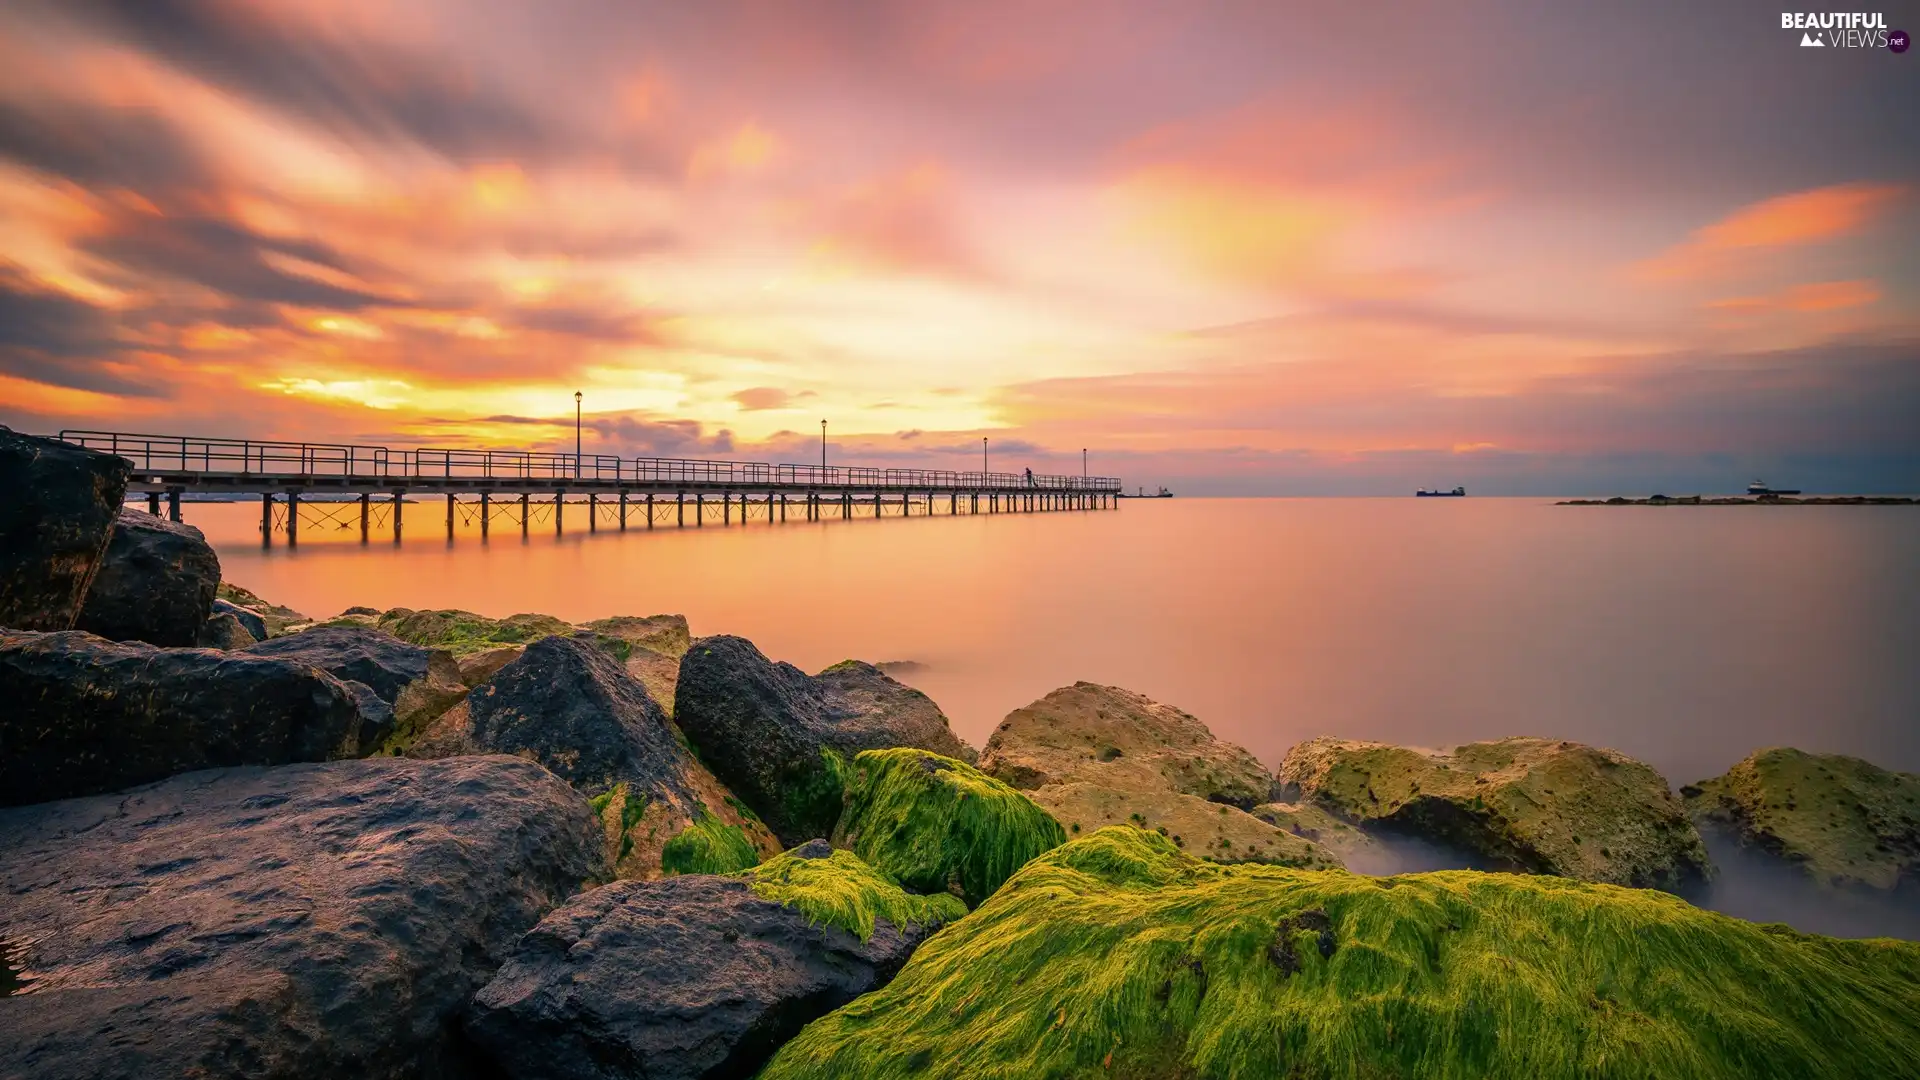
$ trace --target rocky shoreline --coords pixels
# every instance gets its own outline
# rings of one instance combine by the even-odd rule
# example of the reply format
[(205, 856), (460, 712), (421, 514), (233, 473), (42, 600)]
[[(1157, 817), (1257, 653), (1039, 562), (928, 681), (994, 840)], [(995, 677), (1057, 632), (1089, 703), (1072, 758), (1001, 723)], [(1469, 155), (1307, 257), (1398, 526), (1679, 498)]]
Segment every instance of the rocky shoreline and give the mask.
[(1614, 497), (1606, 499), (1584, 499), (1564, 500), (1554, 504), (1566, 506), (1674, 506), (1697, 505), (1723, 506), (1784, 505), (1920, 505), (1920, 498), (1900, 496), (1798, 496), (1714, 497), (1695, 496), (1672, 497), (1656, 495), (1645, 498)]
[[(809, 675), (732, 636), (695, 637), (680, 616), (614, 617), (576, 626), (548, 616), (357, 608), (317, 621), (220, 580), (217, 557), (194, 530), (121, 509), (122, 462), (0, 429), (0, 485), (31, 494), (0, 512), (0, 1076), (493, 1078), (1503, 1076), (1709, 1077), (1903, 1075), (1920, 1056), (1920, 943), (1826, 938), (1702, 911), (1672, 893), (1715, 875), (1700, 830), (1729, 836), (1820, 888), (1913, 902), (1920, 875), (1920, 778), (1849, 758), (1764, 748), (1721, 776), (1680, 787), (1614, 750), (1519, 737), (1435, 751), (1324, 737), (1300, 743), (1274, 772), (1186, 712), (1120, 688), (1078, 682), (1013, 711), (978, 752), (955, 735), (937, 704), (875, 665), (851, 660)], [(1465, 850), (1494, 870), (1363, 876), (1342, 869), (1404, 836)]]

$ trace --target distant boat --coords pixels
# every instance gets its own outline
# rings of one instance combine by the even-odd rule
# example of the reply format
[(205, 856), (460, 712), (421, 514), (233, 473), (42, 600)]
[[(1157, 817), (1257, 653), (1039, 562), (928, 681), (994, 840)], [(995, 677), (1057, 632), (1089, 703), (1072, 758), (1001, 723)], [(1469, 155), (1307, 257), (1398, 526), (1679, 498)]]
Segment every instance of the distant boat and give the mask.
[(1173, 493), (1167, 488), (1161, 485), (1156, 493), (1150, 494), (1145, 493), (1143, 488), (1137, 488), (1135, 494), (1128, 494), (1124, 492), (1117, 493), (1117, 497), (1122, 498), (1173, 498)]
[(1800, 489), (1777, 489), (1771, 488), (1763, 481), (1757, 480), (1748, 485), (1747, 494), (1753, 496), (1776, 495), (1798, 495), (1802, 493)]
[(1416, 491), (1416, 497), (1464, 497), (1466, 492), (1463, 486), (1458, 486), (1449, 491), (1421, 489)]

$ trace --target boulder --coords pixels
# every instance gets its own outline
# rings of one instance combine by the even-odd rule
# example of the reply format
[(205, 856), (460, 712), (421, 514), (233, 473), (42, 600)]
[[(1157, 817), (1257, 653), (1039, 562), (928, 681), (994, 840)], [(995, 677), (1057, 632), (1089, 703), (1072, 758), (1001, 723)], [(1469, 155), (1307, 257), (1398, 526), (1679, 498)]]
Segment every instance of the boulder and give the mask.
[(287, 632), (290, 627), (310, 622), (309, 617), (288, 607), (270, 603), (245, 588), (222, 580), (216, 591), (216, 602), (223, 600), (254, 614), (263, 624), (265, 632), (258, 635), (260, 641)]
[(641, 649), (677, 660), (688, 652), (691, 642), (688, 622), (683, 615), (617, 616), (596, 620), (581, 624), (580, 629), (589, 630), (603, 637), (625, 641), (637, 649)]
[(525, 646), (507, 645), (470, 653), (457, 658), (458, 669), (461, 681), (470, 687), (476, 687), (488, 681), (504, 666), (520, 656)]
[(217, 592), (212, 607), (212, 616), (216, 618), (221, 615), (230, 615), (242, 625), (252, 641), (264, 641), (270, 636), (266, 620), (259, 612), (220, 597)]
[(51, 633), (0, 631), (0, 721), (0, 805), (16, 805), (116, 790), (195, 769), (239, 765), (269, 765), (357, 756), (365, 750), (359, 740), (363, 719), (351, 691), (334, 677), (307, 664), (286, 659), (198, 649), (164, 649), (140, 643), (116, 643), (78, 631)]
[(343, 679), (365, 683), (393, 708), (393, 729), (398, 739), (420, 730), (463, 699), (468, 691), (454, 660), (447, 652), (409, 644), (371, 627), (332, 625), (318, 626), (247, 646), (243, 651), (253, 655), (281, 657), (305, 662)]
[(90, 587), (75, 628), (117, 641), (140, 641), (167, 647), (192, 647), (198, 644), (200, 631), (210, 615), (220, 577), (219, 560), (197, 527), (169, 521), (138, 510), (122, 509), (119, 514), (105, 556)]
[(1217, 862), (1264, 862), (1304, 868), (1339, 867), (1340, 859), (1311, 839), (1253, 817), (1246, 809), (1266, 799), (1274, 782), (1254, 756), (1242, 747), (1216, 739), (1204, 723), (1183, 711), (1125, 689), (1082, 682), (1056, 690), (1009, 715), (990, 738), (981, 759), (982, 770), (1022, 790), (1076, 835), (1110, 825), (1129, 824), (1157, 831), (1187, 851)]
[(1379, 743), (1322, 738), (1307, 740), (1289, 751), (1278, 776), (1312, 801), (1363, 828), (1383, 827), (1474, 852), (1498, 866), (1613, 884), (1675, 889), (1709, 878), (1712, 870), (1701, 838), (1664, 778), (1647, 765), (1612, 751), (1564, 741), (1518, 737), (1463, 745), (1446, 754)]
[(1125, 791), (1170, 790), (1245, 809), (1268, 800), (1273, 780), (1257, 759), (1242, 747), (1217, 740), (1203, 722), (1183, 711), (1121, 688), (1082, 682), (1062, 688), (1008, 715), (990, 738), (981, 759), (982, 770), (1022, 790), (1082, 780)]
[(56, 441), (0, 429), (0, 529), (0, 627), (48, 631), (72, 630), (107, 547), (132, 467), (125, 459)]
[(966, 750), (943, 724), (929, 721), (930, 702), (873, 669), (832, 673), (816, 679), (789, 664), (772, 662), (744, 638), (720, 636), (696, 640), (680, 664), (673, 717), (719, 779), (742, 797), (787, 845), (830, 836), (841, 812), (843, 770), (859, 751), (904, 746), (956, 757)]
[(202, 625), (196, 641), (197, 647), (224, 650), (238, 649), (254, 644), (257, 640), (237, 617), (227, 612), (215, 612)]
[(418, 611), (404, 608), (394, 608), (376, 616), (366, 609), (378, 628), (405, 641), (447, 650), (457, 657), (507, 644), (526, 644), (544, 637), (570, 634), (576, 628), (552, 616), (528, 613), (495, 619), (455, 609)]
[(958, 760), (911, 748), (864, 751), (856, 756), (846, 777), (844, 809), (835, 831), (833, 845), (850, 849), (866, 863), (919, 893), (951, 892), (971, 907), (981, 903), (1027, 862), (1066, 840), (1061, 824), (1029, 798)]
[(744, 876), (688, 876), (650, 882), (620, 882), (586, 893), (549, 915), (525, 937), (494, 979), (475, 996), (465, 1030), (508, 1078), (688, 1080), (752, 1076), (769, 1055), (808, 1023), (888, 982), (922, 939), (964, 911), (952, 897), (914, 897), (846, 852), (829, 852), (822, 843), (783, 856)]
[(1758, 750), (1721, 776), (1682, 788), (1688, 810), (1703, 826), (1727, 831), (1742, 842), (1801, 867), (1814, 880), (1828, 886), (1910, 894), (1920, 892), (1920, 775), (1890, 771), (1851, 756), (1810, 754), (1790, 747)]
[(1035, 859), (985, 903), (917, 951), (893, 981), (805, 1027), (758, 1073), (758, 1080), (899, 1076), (944, 1080), (980, 1077), (1359, 1077), (1622, 1078), (1677, 1080), (1908, 1075), (1920, 1057), (1920, 943), (1827, 939), (1722, 916), (1663, 893), (1612, 888), (1553, 878), (1457, 871), (1380, 877), (1204, 863), (1151, 832), (1118, 825), (1075, 840)]
[(15, 1080), (143, 1080), (157, 1076), (478, 1080), (456, 1018), (529, 927), (603, 869), (596, 830), (580, 797), (534, 763), (489, 756), (431, 763), (388, 759), (200, 772), (120, 793), (0, 812), (0, 919), (26, 978), (19, 992), (0, 999), (0, 1074)]
[(594, 635), (540, 638), (432, 726), (407, 752), (421, 756), (454, 753), (507, 753), (537, 760), (590, 798), (603, 823), (609, 858), (619, 877), (645, 879), (671, 872), (739, 870), (780, 849), (772, 834), (695, 758), (662, 710)]
[(1301, 801), (1292, 803), (1280, 802), (1265, 803), (1255, 807), (1249, 812), (1255, 819), (1289, 834), (1312, 842), (1332, 853), (1351, 868), (1354, 859), (1378, 861), (1384, 856), (1379, 842), (1362, 830), (1312, 802)]

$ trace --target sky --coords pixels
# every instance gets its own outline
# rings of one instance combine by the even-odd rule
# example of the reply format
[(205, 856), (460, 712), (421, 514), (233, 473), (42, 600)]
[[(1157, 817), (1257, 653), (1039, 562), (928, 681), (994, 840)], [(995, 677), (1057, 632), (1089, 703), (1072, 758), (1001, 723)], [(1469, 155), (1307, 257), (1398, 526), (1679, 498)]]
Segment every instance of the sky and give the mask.
[[(816, 461), (823, 418), (835, 463), (977, 469), (984, 437), (996, 470), (1090, 472), (1190, 494), (1392, 494), (1459, 483), (1486, 495), (1735, 491), (1753, 479), (1830, 491), (1920, 492), (1920, 52), (1804, 46), (1774, 8), (1747, 3), (1377, 4), (978, 0), (966, 3), (505, 0), (10, 0), (0, 7), (0, 424), (44, 434), (71, 428), (390, 445), (572, 448), (577, 390), (588, 453)], [(1888, 28), (1920, 28), (1917, 2), (1881, 13)]]

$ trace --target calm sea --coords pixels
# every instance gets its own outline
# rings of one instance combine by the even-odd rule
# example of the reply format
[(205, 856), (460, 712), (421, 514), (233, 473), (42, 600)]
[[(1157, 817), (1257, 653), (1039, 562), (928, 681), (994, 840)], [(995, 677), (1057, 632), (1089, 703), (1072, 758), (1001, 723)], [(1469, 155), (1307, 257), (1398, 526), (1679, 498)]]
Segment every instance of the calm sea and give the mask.
[[(589, 535), (584, 505), (569, 506), (564, 537), (537, 518), (527, 539), (503, 516), (484, 542), (468, 507), (449, 541), (443, 501), (409, 504), (405, 542), (396, 545), (377, 518), (372, 543), (360, 545), (356, 506), (310, 507), (338, 521), (303, 525), (299, 548), (260, 546), (257, 505), (187, 504), (186, 516), (216, 544), (228, 579), (317, 617), (353, 606), (460, 607), (495, 616), (534, 610), (577, 621), (617, 614), (685, 613), (696, 634), (735, 633), (810, 671), (847, 658), (914, 663), (899, 676), (930, 694), (977, 747), (1007, 712), (1075, 679), (1121, 685), (1184, 708), (1274, 766), (1294, 742), (1320, 733), (1432, 747), (1515, 734), (1560, 737), (1617, 749), (1655, 765), (1677, 786), (1717, 774), (1755, 748), (1781, 744), (1857, 755), (1895, 769), (1920, 769), (1920, 507), (1558, 507), (1543, 499), (1399, 499), (1130, 500), (1121, 511), (844, 521), (739, 524), (645, 530), (637, 513), (623, 535), (607, 517)], [(1835, 934), (1920, 937), (1920, 909), (1821, 893), (1781, 868), (1716, 842), (1720, 879), (1695, 902), (1739, 915)], [(1427, 869), (1472, 861), (1409, 843), (1383, 869)]]

